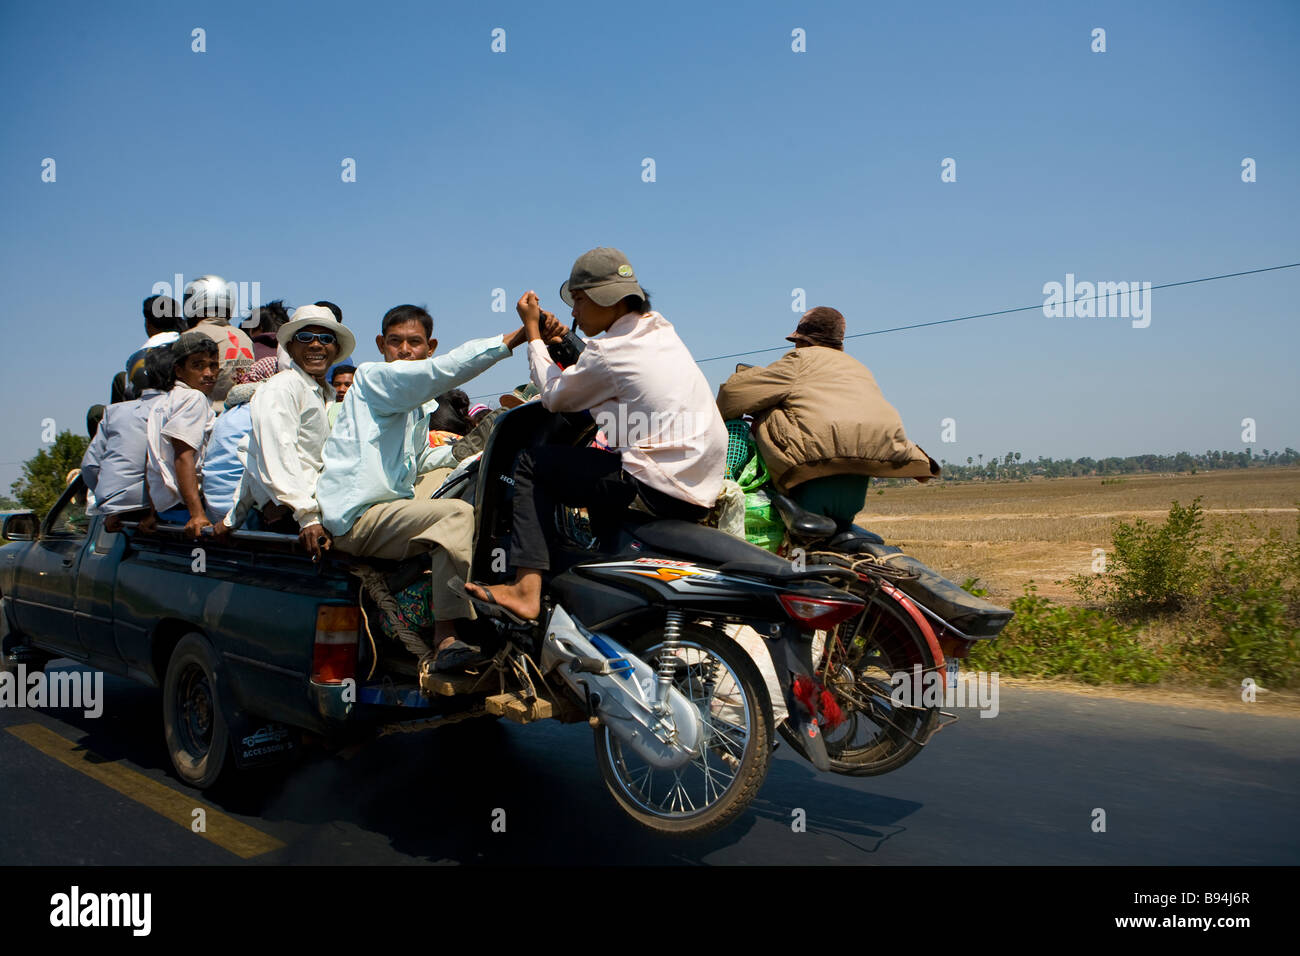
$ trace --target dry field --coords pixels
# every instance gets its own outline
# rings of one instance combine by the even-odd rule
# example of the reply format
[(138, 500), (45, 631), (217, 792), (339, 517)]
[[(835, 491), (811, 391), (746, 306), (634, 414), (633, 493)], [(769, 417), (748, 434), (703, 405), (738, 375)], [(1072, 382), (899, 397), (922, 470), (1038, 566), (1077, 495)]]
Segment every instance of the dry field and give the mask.
[(974, 576), (990, 589), (990, 599), (1004, 605), (1022, 592), (1030, 578), (1038, 585), (1039, 593), (1063, 604), (1078, 600), (1063, 584), (1068, 575), (1090, 571), (1094, 548), (1109, 548), (1115, 522), (1142, 518), (1153, 523), (1162, 522), (1173, 499), (1186, 506), (1199, 494), (1208, 527), (1243, 544), (1274, 527), (1294, 535), (1300, 502), (1300, 468), (1271, 468), (1174, 475), (1137, 475), (1116, 479), (1068, 478), (1015, 481), (909, 484), (894, 488), (874, 486), (858, 522), (959, 583)]

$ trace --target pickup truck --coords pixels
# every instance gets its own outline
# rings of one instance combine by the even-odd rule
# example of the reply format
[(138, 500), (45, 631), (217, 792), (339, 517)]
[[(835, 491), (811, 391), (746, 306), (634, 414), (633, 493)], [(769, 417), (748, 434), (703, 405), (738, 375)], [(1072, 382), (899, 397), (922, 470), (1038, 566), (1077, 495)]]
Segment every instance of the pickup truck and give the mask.
[[(5, 514), (0, 532), (9, 541), (0, 548), (0, 666), (39, 669), (52, 659), (65, 658), (161, 689), (166, 745), (178, 776), (189, 786), (209, 788), (229, 764), (242, 768), (282, 760), (300, 748), (302, 731), (341, 743), (414, 721), (434, 724), (447, 696), (420, 694), (415, 659), (370, 630), (379, 614), (363, 623), (360, 583), (337, 558), (316, 564), (295, 545), (295, 536), (238, 531), (224, 547), (208, 537), (196, 543), (163, 524), (156, 535), (139, 534), (130, 523), (116, 534), (105, 529), (103, 517), (87, 515), (85, 486), (78, 477), (41, 523), (31, 511)], [(409, 563), (384, 570), (407, 581), (421, 572)]]

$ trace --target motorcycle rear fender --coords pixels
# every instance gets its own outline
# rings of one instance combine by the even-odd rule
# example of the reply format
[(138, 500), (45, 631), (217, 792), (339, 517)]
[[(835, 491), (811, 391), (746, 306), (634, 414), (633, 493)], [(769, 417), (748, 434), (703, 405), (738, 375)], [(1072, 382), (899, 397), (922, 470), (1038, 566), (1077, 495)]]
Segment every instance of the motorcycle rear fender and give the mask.
[(882, 591), (902, 606), (925, 640), (934, 658), (936, 667), (941, 668), (945, 667), (945, 656), (938, 640), (929, 622), (908, 597), (892, 585), (886, 582), (882, 582), (881, 587)]

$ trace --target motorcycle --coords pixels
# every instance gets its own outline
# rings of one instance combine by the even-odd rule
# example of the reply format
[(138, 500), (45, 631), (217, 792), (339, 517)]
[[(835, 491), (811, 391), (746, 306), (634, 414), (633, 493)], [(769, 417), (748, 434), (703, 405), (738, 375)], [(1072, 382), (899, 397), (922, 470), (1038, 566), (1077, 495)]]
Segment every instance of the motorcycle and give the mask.
[[(818, 699), (812, 665), (813, 633), (862, 614), (864, 599), (837, 586), (858, 580), (849, 568), (830, 566), (799, 566), (716, 529), (631, 510), (616, 516), (590, 515), (579, 509), (557, 508), (556, 518), (560, 541), (545, 579), (542, 615), (528, 625), (482, 615), (468, 628), (471, 638), (494, 657), (489, 672), (509, 691), (490, 697), (496, 712), (525, 721), (538, 718), (586, 719), (594, 729), (595, 756), (601, 776), (616, 803), (636, 822), (663, 835), (695, 836), (721, 828), (744, 812), (765, 778), (776, 738), (771, 697), (755, 660), (724, 628), (747, 624), (763, 636), (788, 712), (782, 732), (799, 740), (799, 751), (822, 770), (832, 767), (821, 734), (829, 698)], [(470, 501), (478, 515), (470, 579), (490, 584), (507, 581), (514, 465), (522, 450), (544, 443), (589, 445), (598, 430), (590, 415), (553, 414), (534, 401), (498, 417), (481, 456), (463, 463), (433, 494)], [(426, 671), (419, 679), (426, 696), (459, 699), (472, 709), (484, 678), (453, 678)]]

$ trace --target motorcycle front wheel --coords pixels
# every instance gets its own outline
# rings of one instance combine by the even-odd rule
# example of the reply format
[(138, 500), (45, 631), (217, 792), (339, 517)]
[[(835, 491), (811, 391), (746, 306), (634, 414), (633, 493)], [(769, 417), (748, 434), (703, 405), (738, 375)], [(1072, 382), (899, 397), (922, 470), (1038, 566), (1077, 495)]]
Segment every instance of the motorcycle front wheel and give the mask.
[[(666, 836), (695, 837), (720, 829), (735, 820), (755, 797), (768, 771), (771, 755), (768, 713), (764, 705), (765, 688), (761, 675), (744, 649), (724, 634), (704, 626), (688, 623), (682, 626), (676, 650), (663, 652), (675, 654), (676, 688), (700, 710), (704, 731), (700, 755), (675, 770), (656, 769), (601, 725), (595, 732), (596, 761), (603, 779), (619, 806), (639, 824)], [(663, 631), (657, 628), (625, 643), (628, 650), (656, 668), (663, 648)]]

